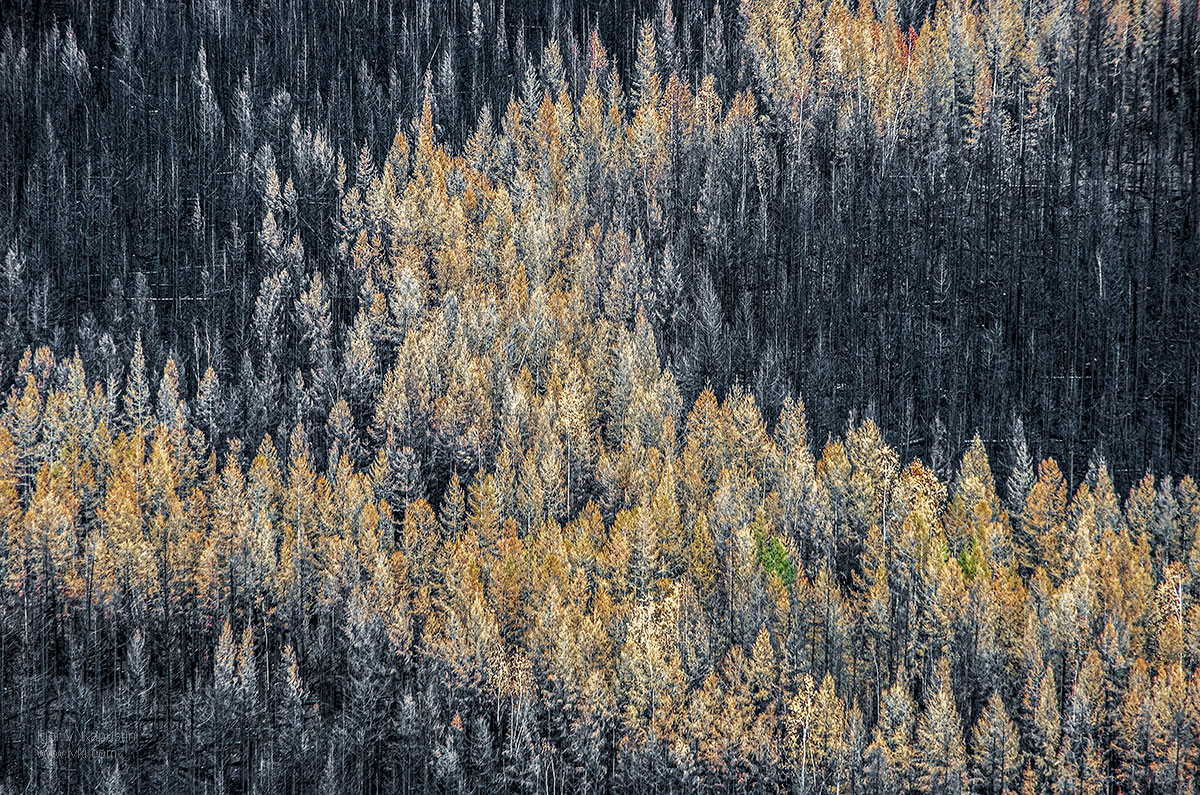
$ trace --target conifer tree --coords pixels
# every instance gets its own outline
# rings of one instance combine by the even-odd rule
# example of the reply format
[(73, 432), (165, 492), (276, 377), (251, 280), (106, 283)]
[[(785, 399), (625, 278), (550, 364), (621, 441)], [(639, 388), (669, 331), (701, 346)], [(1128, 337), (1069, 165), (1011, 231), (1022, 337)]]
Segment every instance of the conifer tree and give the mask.
[(125, 415), (129, 423), (135, 428), (144, 429), (148, 423), (150, 407), (150, 392), (146, 372), (146, 363), (143, 351), (141, 333), (139, 332), (136, 337), (132, 356), (129, 365), (124, 398)]
[(965, 750), (962, 735), (962, 729), (950, 684), (950, 673), (945, 660), (939, 665), (937, 690), (931, 695), (925, 711), (917, 722), (915, 738), (918, 785), (924, 792), (963, 792), (967, 785)]
[(994, 691), (973, 729), (972, 738), (971, 782), (973, 791), (990, 795), (1001, 794), (1018, 791), (1020, 784), (1019, 775), (1022, 757), (1020, 752), (1016, 726), (1009, 718), (999, 691)]

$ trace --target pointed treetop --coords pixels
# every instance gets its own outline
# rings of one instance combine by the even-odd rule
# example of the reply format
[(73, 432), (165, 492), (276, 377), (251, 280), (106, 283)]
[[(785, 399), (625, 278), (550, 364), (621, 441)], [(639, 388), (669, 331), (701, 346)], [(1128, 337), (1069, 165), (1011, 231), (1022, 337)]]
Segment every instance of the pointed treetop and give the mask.
[(138, 331), (135, 340), (135, 344), (128, 371), (124, 401), (127, 419), (134, 425), (138, 427), (143, 427), (148, 423), (150, 394), (146, 371), (146, 365), (143, 349), (141, 332)]
[(433, 109), (433, 80), (431, 71), (426, 70), (425, 74), (422, 110), (418, 129), (417, 144), (417, 157), (420, 164), (427, 168), (432, 161), (434, 148)]

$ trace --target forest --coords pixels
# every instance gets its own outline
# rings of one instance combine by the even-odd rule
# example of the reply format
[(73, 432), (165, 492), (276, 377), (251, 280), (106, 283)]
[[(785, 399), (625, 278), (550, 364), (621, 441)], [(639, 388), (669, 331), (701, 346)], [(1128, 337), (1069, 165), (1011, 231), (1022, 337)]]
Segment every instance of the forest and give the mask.
[(450, 794), (1200, 794), (1200, 434), (1200, 4), (1195, 0), (726, 0), (549, 0), (31, 0), (0, 5), (0, 795)]

